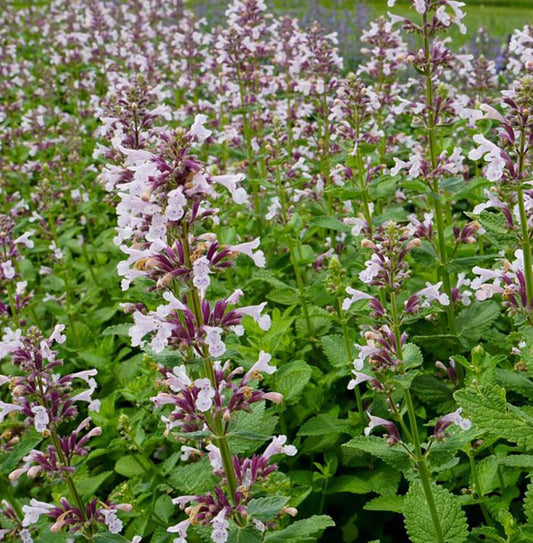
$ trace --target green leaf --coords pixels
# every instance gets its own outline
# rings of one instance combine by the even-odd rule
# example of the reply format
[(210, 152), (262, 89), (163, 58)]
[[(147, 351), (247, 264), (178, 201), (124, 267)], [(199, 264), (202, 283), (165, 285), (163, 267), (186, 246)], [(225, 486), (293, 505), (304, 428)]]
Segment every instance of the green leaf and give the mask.
[(336, 434), (344, 432), (348, 432), (351, 425), (347, 419), (340, 419), (328, 414), (320, 414), (306, 421), (298, 432), (298, 435), (310, 436), (314, 436), (330, 434)]
[(480, 303), (474, 302), (458, 314), (456, 321), (459, 336), (471, 340), (477, 340), (482, 336), (483, 332), (489, 328), (498, 317), (500, 313), (500, 307), (495, 301), (488, 301)]
[(349, 449), (351, 448), (368, 453), (382, 460), (393, 467), (402, 471), (409, 470), (412, 466), (411, 460), (409, 454), (404, 449), (399, 446), (389, 446), (384, 438), (380, 438), (376, 436), (357, 436), (341, 447)]
[(457, 402), (463, 409), (466, 416), (470, 418), (474, 424), (491, 435), (512, 442), (529, 449), (533, 448), (533, 419), (523, 411), (507, 403), (504, 389), (496, 385), (472, 387), (457, 391), (454, 395)]
[(365, 504), (364, 509), (372, 511), (388, 511), (396, 513), (403, 513), (404, 505), (404, 501), (405, 497), (398, 495), (385, 495), (374, 498)]
[(130, 455), (119, 458), (115, 465), (115, 471), (123, 476), (131, 478), (145, 473), (140, 455)]
[(19, 464), (20, 460), (39, 444), (43, 438), (42, 434), (31, 428), (26, 431), (18, 444), (15, 445), (11, 451), (7, 454), (5, 456), (0, 464), (0, 473), (8, 474), (15, 469), (16, 469)]
[[(404, 506), (404, 512), (405, 526), (408, 534), (413, 543), (440, 543), (442, 540), (438, 535), (428, 503), (421, 482), (417, 480), (411, 483), (409, 490), (405, 497)], [(441, 529), (443, 538), (446, 543), (463, 543), (468, 538), (468, 528), (465, 514), (456, 496), (440, 485), (430, 482), (430, 486), (435, 504), (436, 511)]]
[(453, 411), (455, 406), (455, 402), (450, 388), (444, 382), (433, 375), (427, 374), (416, 376), (413, 381), (411, 391), (425, 404), (430, 408), (440, 413)]
[(342, 335), (329, 335), (322, 337), (321, 341), (324, 352), (328, 360), (334, 368), (349, 368), (352, 362), (347, 352), (345, 343)]
[(379, 464), (377, 467), (363, 472), (359, 475), (341, 475), (333, 478), (328, 485), (327, 493), (330, 494), (341, 492), (346, 492), (356, 494), (365, 494), (373, 492), (385, 495), (391, 495), (396, 493), (400, 482), (401, 477), (401, 473), (387, 464)]
[(234, 454), (256, 450), (260, 443), (270, 439), (277, 423), (277, 417), (272, 415), (266, 410), (264, 401), (253, 404), (250, 412), (240, 412), (235, 418), (233, 426), (233, 430), (230, 435), (230, 446)]
[(533, 483), (528, 483), (527, 489), (523, 503), (524, 513), (526, 517), (529, 524), (533, 525)]
[(235, 527), (231, 529), (228, 535), (228, 543), (261, 543), (263, 540), (263, 536), (255, 527), (251, 526), (246, 526), (245, 528)]
[(404, 360), (403, 364), (406, 369), (413, 369), (422, 365), (423, 363), (423, 357), (420, 348), (416, 345), (412, 343), (407, 343), (403, 349), (403, 356)]
[(123, 323), (121, 324), (113, 325), (106, 328), (100, 334), (104, 335), (129, 336), (128, 332), (132, 325), (128, 323)]
[(303, 361), (298, 360), (282, 366), (275, 374), (276, 386), (276, 390), (283, 394), (285, 404), (290, 404), (296, 402), (310, 379), (312, 374), (312, 370), (310, 366)]
[(268, 497), (259, 498), (249, 501), (248, 510), (249, 515), (264, 522), (269, 522), (278, 516), (282, 508), (286, 505), (290, 498), (283, 496), (270, 496)]
[(130, 543), (130, 540), (119, 534), (103, 533), (95, 535), (94, 539), (94, 543)]
[(350, 232), (350, 227), (338, 219), (334, 217), (326, 216), (315, 218), (311, 223), (311, 226), (316, 226), (330, 230), (341, 232)]
[(76, 480), (76, 487), (79, 492), (84, 500), (88, 500), (94, 496), (97, 490), (113, 472), (111, 471), (107, 471), (94, 476), (86, 477), (80, 480)]
[(264, 540), (265, 543), (306, 543), (309, 541), (316, 541), (316, 537), (321, 534), (327, 528), (336, 525), (329, 516), (323, 515), (319, 515), (295, 522), (283, 530), (267, 535)]
[(511, 390), (520, 394), (526, 398), (533, 398), (533, 382), (528, 378), (527, 374), (498, 368), (496, 371), (496, 376), (500, 384), (507, 390)]
[(161, 495), (157, 500), (154, 507), (154, 512), (157, 517), (161, 520), (167, 522), (171, 515), (174, 513), (175, 507), (172, 502), (172, 499), (167, 495)]
[(480, 214), (478, 219), (485, 231), (485, 235), (497, 248), (505, 249), (515, 244), (516, 240), (515, 236), (508, 231), (506, 219), (502, 213), (495, 213), (484, 210)]

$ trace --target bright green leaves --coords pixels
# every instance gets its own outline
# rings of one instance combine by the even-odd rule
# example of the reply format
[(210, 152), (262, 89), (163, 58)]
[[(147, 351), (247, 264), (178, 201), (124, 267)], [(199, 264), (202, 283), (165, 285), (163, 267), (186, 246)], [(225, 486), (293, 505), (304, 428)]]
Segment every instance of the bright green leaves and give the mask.
[(533, 417), (513, 405), (507, 403), (504, 389), (496, 384), (487, 386), (471, 387), (456, 392), (454, 396), (458, 403), (463, 409), (465, 415), (469, 417), (478, 428), (497, 438), (501, 438), (529, 449), (533, 448)]
[(306, 519), (295, 522), (286, 528), (280, 531), (271, 533), (264, 538), (264, 543), (311, 543), (319, 540), (319, 537), (326, 528), (336, 525), (329, 516), (323, 515), (317, 515)]
[(445, 488), (432, 482), (430, 486), (440, 527), (444, 538), (440, 538), (421, 482), (417, 480), (412, 482), (404, 501), (403, 509), (406, 529), (411, 540), (415, 543), (463, 543), (468, 538), (468, 528), (465, 514), (460, 505), (458, 498)]

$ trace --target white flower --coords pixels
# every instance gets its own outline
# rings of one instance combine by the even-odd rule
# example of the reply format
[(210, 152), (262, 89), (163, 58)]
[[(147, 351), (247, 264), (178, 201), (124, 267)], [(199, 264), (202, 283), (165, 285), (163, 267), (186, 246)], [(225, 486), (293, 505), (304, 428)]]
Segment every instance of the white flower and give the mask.
[(442, 281), (434, 285), (426, 281), (426, 288), (421, 290), (416, 293), (420, 297), (426, 299), (422, 305), (424, 307), (429, 307), (431, 301), (437, 301), (444, 306), (448, 306), (450, 302), (448, 295), (439, 291), (442, 285)]
[(273, 197), (270, 204), (268, 208), (268, 212), (265, 216), (266, 221), (267, 220), (271, 220), (275, 218), (278, 214), (278, 213), (282, 208), (281, 209), (280, 199), (277, 197)]
[(243, 379), (243, 384), (247, 383), (252, 379), (259, 376), (264, 373), (271, 375), (278, 369), (274, 366), (268, 365), (271, 360), (271, 355), (261, 350), (257, 362), (252, 366)]
[(202, 256), (194, 261), (192, 266), (193, 270), (193, 283), (196, 288), (200, 291), (202, 299), (205, 295), (206, 290), (211, 282), (210, 281), (209, 274), (211, 273), (210, 268), (210, 262), (206, 256)]
[(104, 517), (104, 521), (108, 528), (111, 534), (118, 534), (122, 530), (123, 524), (116, 514), (115, 510), (108, 509), (110, 510), (102, 509), (104, 510), (99, 510)]
[(51, 342), (55, 342), (59, 344), (63, 344), (66, 340), (66, 336), (60, 333), (65, 330), (65, 325), (61, 324), (57, 324), (59, 325), (56, 325), (52, 333), (49, 338), (50, 343)]
[(46, 515), (56, 508), (55, 506), (32, 498), (30, 501), (30, 505), (25, 505), (21, 508), (25, 516), (22, 521), (22, 525), (26, 527), (36, 523), (39, 519), (40, 515)]
[(461, 416), (462, 408), (458, 408), (455, 412), (448, 414), (441, 418), (441, 421), (444, 422), (452, 423), (456, 425), (463, 430), (468, 430), (472, 427), (472, 422), (468, 419)]
[(264, 459), (269, 459), (271, 456), (279, 454), (284, 454), (288, 456), (293, 456), (297, 453), (297, 449), (292, 445), (285, 445), (287, 438), (285, 435), (274, 436), (272, 441), (262, 455)]
[(50, 422), (49, 418), (48, 413), (45, 407), (41, 406), (35, 406), (30, 409), (34, 415), (34, 423), (35, 429), (39, 432), (43, 433), (47, 428), (48, 423)]
[(214, 517), (212, 521), (213, 529), (211, 536), (212, 541), (215, 543), (226, 543), (228, 536), (228, 530), (229, 524), (226, 518), (226, 509), (224, 508)]
[(22, 411), (23, 407), (15, 404), (11, 404), (0, 401), (0, 422), (4, 422), (3, 421), (6, 415), (12, 412), (17, 411)]
[(377, 427), (381, 426), (385, 426), (386, 427), (390, 426), (390, 422), (387, 420), (379, 417), (373, 416), (369, 413), (367, 413), (370, 420), (369, 424), (368, 425), (364, 430), (364, 432), (365, 436), (369, 436), (372, 430)]
[(184, 213), (184, 208), (187, 203), (187, 199), (183, 193), (183, 189), (181, 186), (168, 193), (167, 206), (165, 210), (165, 216), (167, 220), (173, 221), (177, 221), (183, 217)]
[(171, 527), (167, 528), (167, 532), (174, 533), (178, 535), (178, 537), (174, 539), (174, 543), (187, 543), (186, 538), (188, 529), (190, 525), (190, 521), (187, 519)]
[(232, 175), (226, 175), (212, 176), (211, 179), (213, 182), (218, 183), (227, 188), (231, 195), (234, 202), (238, 204), (243, 204), (249, 202), (249, 197), (244, 188), (240, 187), (239, 185), (245, 177), (244, 174), (236, 174)]
[(208, 456), (211, 465), (214, 471), (218, 471), (223, 470), (223, 462), (221, 454), (220, 449), (211, 443), (205, 447), (209, 451)]
[(478, 160), (484, 156), (485, 160), (489, 165), (486, 171), (486, 176), (489, 181), (497, 181), (502, 177), (505, 166), (505, 161), (502, 155), (502, 150), (493, 143), (488, 140), (481, 134), (476, 134), (473, 138), (479, 147), (469, 152), (469, 158), (473, 160)]
[(260, 304), (253, 306), (248, 306), (240, 308), (235, 309), (235, 312), (240, 315), (245, 315), (249, 316), (254, 319), (254, 320), (262, 330), (267, 331), (270, 329), (271, 319), (269, 315), (260, 315), (267, 304), (267, 301)]
[(195, 404), (199, 411), (203, 412), (207, 411), (211, 408), (213, 404), (212, 400), (215, 395), (215, 391), (211, 384), (210, 380), (207, 378), (200, 378), (202, 379), (197, 379), (194, 383), (196, 387), (200, 388)]
[(14, 268), (11, 260), (6, 261), (0, 264), (0, 265), (6, 279), (12, 279), (15, 275), (15, 270)]
[(198, 114), (195, 118), (194, 122), (190, 130), (190, 134), (197, 137), (199, 143), (202, 143), (211, 135), (212, 131), (205, 128), (204, 125), (207, 121), (206, 115), (202, 114)]
[(225, 353), (226, 349), (224, 342), (221, 340), (222, 328), (209, 326), (203, 326), (206, 333), (205, 342), (208, 346), (209, 354), (214, 357), (222, 356)]
[(35, 231), (29, 231), (14, 240), (14, 244), (23, 244), (27, 247), (29, 248), (33, 248), (34, 244), (33, 240), (29, 239), (32, 234), (33, 236), (34, 232)]
[(344, 311), (349, 310), (352, 305), (358, 301), (363, 300), (369, 299), (374, 299), (375, 297), (364, 292), (354, 289), (351, 287), (346, 287), (346, 292), (351, 295), (351, 298), (346, 298), (343, 300), (342, 307)]
[(353, 375), (354, 374), (356, 378), (349, 381), (347, 388), (348, 390), (352, 390), (353, 389), (361, 383), (367, 381), (371, 380), (374, 378), (373, 377), (364, 373), (356, 371), (357, 370), (352, 370)]
[(259, 250), (254, 253), (253, 250), (258, 248), (261, 240), (257, 237), (254, 241), (249, 242), (227, 247), (230, 251), (239, 253), (244, 254), (249, 257), (253, 260), (256, 266), (261, 267), (265, 267), (266, 262), (263, 251)]

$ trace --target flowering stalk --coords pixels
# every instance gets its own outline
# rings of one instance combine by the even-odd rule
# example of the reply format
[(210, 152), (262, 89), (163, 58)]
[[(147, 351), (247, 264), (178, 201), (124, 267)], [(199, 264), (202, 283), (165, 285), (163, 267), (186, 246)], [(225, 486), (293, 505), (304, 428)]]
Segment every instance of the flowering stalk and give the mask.
[[(301, 253), (301, 247), (298, 235), (293, 240), (292, 232), (288, 230), (289, 226), (289, 215), (287, 197), (281, 176), (280, 160), (282, 156), (281, 151), (280, 137), (276, 138), (275, 176), (281, 216), (281, 221), (284, 232), (286, 232), (286, 240), (289, 251), (290, 260), (296, 280), (305, 321), (309, 338), (314, 338), (314, 332), (311, 320), (304, 280), (299, 263), (299, 256)], [(278, 133), (280, 128), (279, 121), (275, 120), (274, 125)]]
[[(436, 134), (435, 111), (433, 97), (433, 76), (432, 59), (430, 45), (430, 32), (431, 28), (428, 22), (428, 11), (426, 7), (423, 16), (423, 26), (424, 32), (423, 37), (424, 43), (425, 69), (424, 73), (426, 81), (427, 125), (427, 134), (429, 142), (429, 152), (433, 172), (437, 167), (437, 159), (438, 155), (436, 139)], [(444, 291), (451, 300), (452, 292), (451, 282), (448, 267), (448, 257), (445, 236), (445, 221), (441, 201), (441, 195), (438, 176), (434, 176), (432, 189), (433, 193), (433, 200), (434, 212), (437, 223), (437, 230), (438, 246), (440, 259), (439, 266), (442, 279)], [(451, 303), (447, 308), (447, 320), (451, 335), (457, 335), (457, 329), (454, 309)], [(458, 378), (462, 379), (461, 374)], [(458, 371), (462, 372), (462, 368)]]

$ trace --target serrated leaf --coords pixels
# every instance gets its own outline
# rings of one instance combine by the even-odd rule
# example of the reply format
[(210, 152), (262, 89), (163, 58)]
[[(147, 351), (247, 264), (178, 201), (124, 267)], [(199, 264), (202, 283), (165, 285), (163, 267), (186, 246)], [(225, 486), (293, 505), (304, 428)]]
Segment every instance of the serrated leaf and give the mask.
[(417, 376), (413, 381), (411, 391), (429, 408), (441, 413), (446, 412), (454, 411), (455, 403), (451, 389), (444, 382), (433, 375), (427, 374)]
[(527, 519), (529, 524), (533, 525), (533, 483), (529, 483), (527, 487), (527, 491), (526, 491), (524, 499), (523, 504), (524, 513)]
[(389, 446), (384, 438), (380, 438), (376, 436), (359, 436), (341, 446), (344, 448), (353, 448), (370, 454), (382, 460), (393, 467), (401, 471), (408, 470), (412, 467), (412, 463), (409, 454), (402, 448), (398, 446)]
[(316, 537), (321, 534), (327, 528), (336, 525), (329, 516), (323, 515), (318, 515), (306, 519), (295, 522), (283, 530), (267, 535), (264, 540), (265, 543), (302, 543), (309, 540), (316, 541)]
[(416, 345), (412, 343), (407, 343), (403, 349), (403, 364), (406, 369), (413, 369), (422, 365), (423, 363), (423, 357), (420, 348)]
[(297, 360), (281, 367), (276, 373), (276, 390), (283, 394), (285, 404), (290, 404), (296, 402), (299, 398), (304, 388), (310, 379), (311, 378), (312, 370), (310, 366), (303, 361)]
[(458, 391), (453, 395), (457, 402), (463, 409), (466, 416), (470, 418), (475, 425), (493, 436), (517, 443), (520, 447), (533, 448), (533, 418), (529, 417), (525, 412), (507, 403), (504, 389), (496, 385), (472, 387)]
[(482, 211), (478, 219), (485, 231), (485, 235), (496, 247), (504, 249), (514, 244), (516, 240), (513, 234), (510, 233), (507, 227), (506, 219), (502, 213), (495, 213), (486, 211)]
[(440, 539), (434, 523), (421, 482), (417, 480), (411, 483), (409, 490), (405, 497), (404, 506), (404, 516), (406, 530), (413, 543), (439, 543), (443, 541), (447, 543), (463, 543), (468, 538), (468, 528), (465, 514), (456, 496), (451, 493), (445, 488), (430, 481), (430, 486), (434, 501), (442, 536)]
[(388, 511), (398, 513), (403, 513), (404, 503), (405, 497), (400, 495), (385, 495), (374, 498), (365, 504), (364, 509), (371, 511)]
[(178, 466), (172, 471), (168, 477), (169, 484), (173, 486), (176, 491), (184, 495), (195, 494), (199, 494), (212, 488), (212, 484), (214, 480), (208, 458), (203, 458), (196, 462)]
[(312, 418), (305, 422), (298, 432), (298, 435), (311, 436), (325, 435), (342, 433), (343, 432), (348, 432), (351, 425), (347, 419), (338, 419), (328, 414), (321, 414)]
[(500, 384), (507, 390), (511, 390), (518, 393), (527, 398), (533, 398), (533, 382), (528, 378), (527, 374), (498, 368), (496, 371), (496, 376)]
[(251, 526), (246, 526), (245, 528), (235, 527), (231, 529), (228, 535), (227, 543), (261, 543), (263, 540), (263, 536), (255, 527)]
[(248, 507), (248, 511), (249, 515), (263, 522), (269, 522), (278, 516), (282, 508), (286, 505), (290, 498), (283, 496), (268, 496), (270, 497), (257, 498), (250, 501)]
[(458, 314), (456, 321), (459, 336), (472, 340), (477, 340), (482, 336), (483, 332), (489, 328), (498, 317), (500, 313), (500, 307), (495, 301), (486, 301), (481, 303), (474, 302)]
[(351, 361), (348, 355), (344, 339), (342, 335), (329, 335), (322, 337), (321, 342), (328, 361), (332, 364), (333, 367), (340, 368), (347, 368), (351, 366)]

